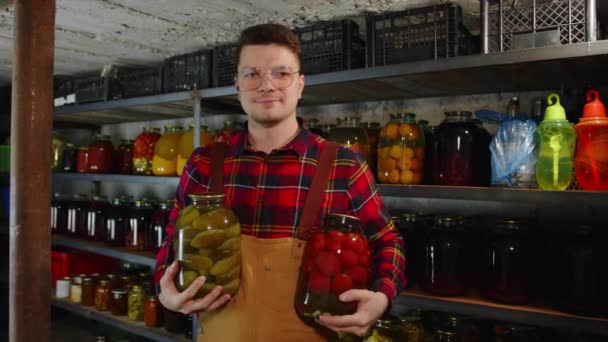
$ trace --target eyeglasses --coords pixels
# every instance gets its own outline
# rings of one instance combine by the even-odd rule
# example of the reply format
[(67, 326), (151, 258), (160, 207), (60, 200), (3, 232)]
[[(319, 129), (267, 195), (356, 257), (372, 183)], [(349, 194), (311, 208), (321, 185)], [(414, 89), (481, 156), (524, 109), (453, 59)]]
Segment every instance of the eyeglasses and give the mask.
[(257, 90), (262, 83), (263, 79), (266, 74), (270, 74), (270, 79), (273, 85), (278, 89), (284, 89), (289, 87), (293, 82), (295, 73), (296, 75), (300, 71), (294, 71), (288, 66), (280, 66), (263, 72), (261, 68), (245, 68), (235, 77), (238, 81), (241, 88), (248, 91)]

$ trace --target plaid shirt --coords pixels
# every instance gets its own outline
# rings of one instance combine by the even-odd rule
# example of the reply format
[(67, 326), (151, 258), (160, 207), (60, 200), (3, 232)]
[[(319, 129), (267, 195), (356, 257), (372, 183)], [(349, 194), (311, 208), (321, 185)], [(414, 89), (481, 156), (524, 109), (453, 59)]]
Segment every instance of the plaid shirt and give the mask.
[[(294, 237), (322, 147), (326, 144), (325, 140), (302, 128), (295, 138), (285, 146), (268, 154), (254, 150), (249, 145), (246, 132), (235, 135), (228, 143), (224, 165), (224, 191), (227, 195), (225, 204), (236, 213), (241, 224), (242, 234), (271, 239)], [(322, 205), (312, 229), (317, 229), (326, 213), (341, 213), (358, 217), (361, 221), (372, 252), (371, 275), (371, 290), (384, 292), (391, 301), (405, 285), (403, 243), (377, 191), (373, 175), (363, 157), (348, 148), (340, 147), (331, 169), (327, 188), (322, 197)], [(175, 205), (170, 214), (166, 240), (158, 254), (155, 280), (157, 284), (165, 269), (173, 260), (172, 249), (173, 226), (180, 210), (186, 202), (189, 193), (210, 191), (210, 148), (204, 147), (195, 150), (186, 165), (176, 193)]]

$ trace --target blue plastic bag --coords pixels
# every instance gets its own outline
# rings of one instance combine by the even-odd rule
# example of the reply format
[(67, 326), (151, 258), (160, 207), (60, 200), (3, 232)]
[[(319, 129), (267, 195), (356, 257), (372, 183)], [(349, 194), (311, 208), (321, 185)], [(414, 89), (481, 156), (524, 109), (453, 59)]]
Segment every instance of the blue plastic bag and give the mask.
[(516, 119), (501, 122), (497, 130), (495, 135), (490, 144), (491, 156), (492, 180), (492, 185), (506, 187), (529, 188), (536, 188), (535, 166), (537, 159), (537, 154), (538, 142), (535, 133), (538, 124), (531, 120), (524, 121)]

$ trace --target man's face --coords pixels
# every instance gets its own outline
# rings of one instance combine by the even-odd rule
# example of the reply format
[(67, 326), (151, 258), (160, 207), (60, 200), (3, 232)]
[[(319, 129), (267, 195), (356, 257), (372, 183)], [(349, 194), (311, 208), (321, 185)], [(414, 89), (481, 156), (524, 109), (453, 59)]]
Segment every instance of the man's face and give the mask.
[[(298, 100), (301, 96), (304, 85), (304, 76), (299, 72), (300, 68), (296, 55), (288, 48), (274, 44), (266, 45), (248, 45), (241, 48), (240, 61), (237, 71), (238, 75), (235, 84), (237, 88), (242, 108), (248, 114), (248, 119), (264, 126), (271, 126), (295, 115)], [(280, 72), (287, 76), (286, 70), (293, 72), (293, 81), (285, 88), (281, 89), (281, 83), (273, 80)], [(245, 89), (245, 77), (251, 77), (256, 71), (261, 77), (260, 85), (255, 89)]]

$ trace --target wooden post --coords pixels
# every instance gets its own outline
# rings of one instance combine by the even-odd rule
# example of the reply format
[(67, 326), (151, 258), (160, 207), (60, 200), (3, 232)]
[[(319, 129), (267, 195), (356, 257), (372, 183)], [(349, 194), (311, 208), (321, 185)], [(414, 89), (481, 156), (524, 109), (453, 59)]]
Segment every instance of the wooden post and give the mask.
[(51, 145), (53, 109), (53, 79), (55, 12), (55, 0), (14, 0), (14, 27), (11, 128), (11, 202), (10, 217), (9, 338), (11, 342), (50, 341), (50, 237)]

